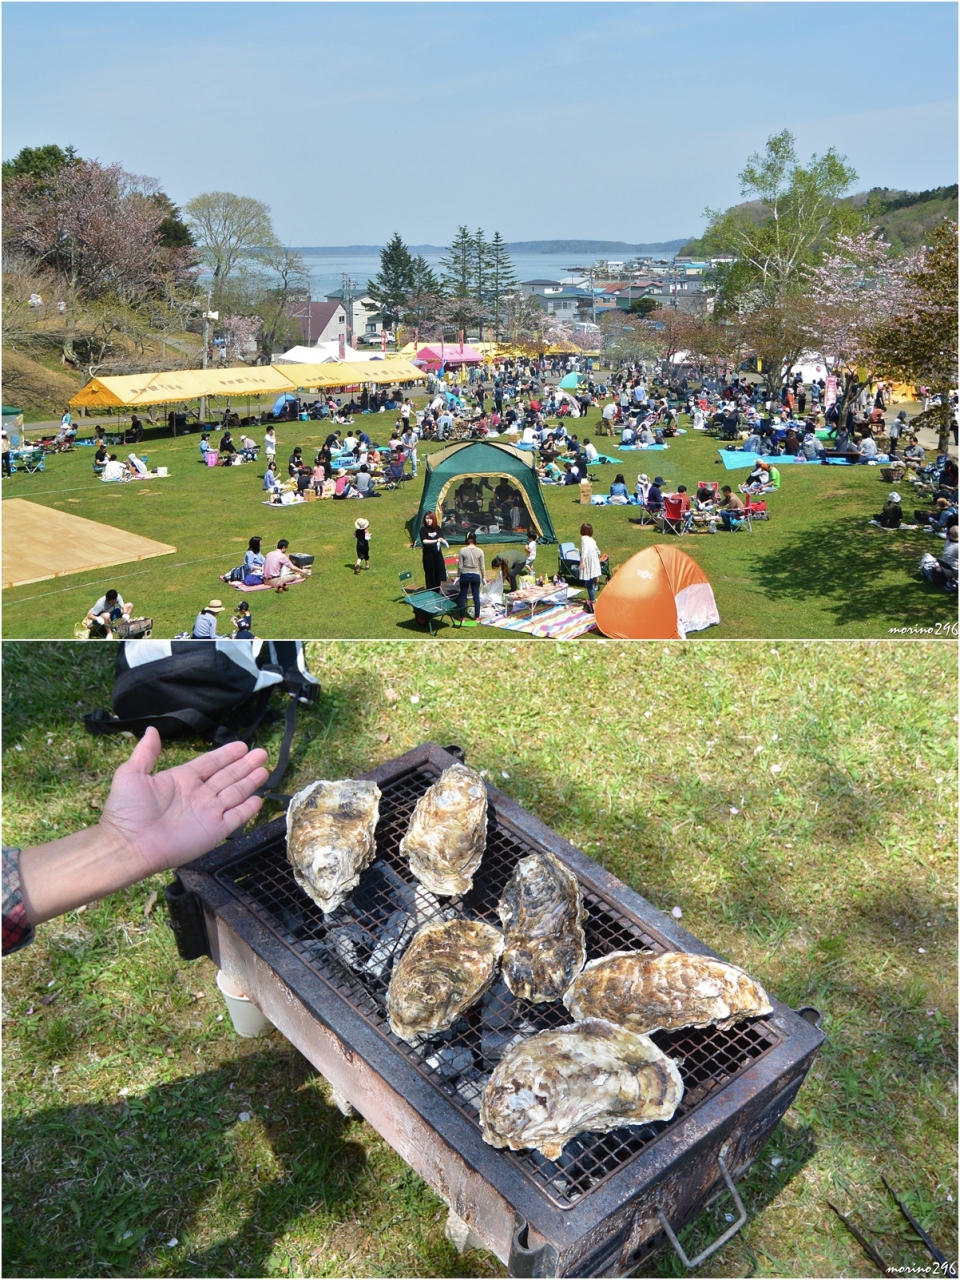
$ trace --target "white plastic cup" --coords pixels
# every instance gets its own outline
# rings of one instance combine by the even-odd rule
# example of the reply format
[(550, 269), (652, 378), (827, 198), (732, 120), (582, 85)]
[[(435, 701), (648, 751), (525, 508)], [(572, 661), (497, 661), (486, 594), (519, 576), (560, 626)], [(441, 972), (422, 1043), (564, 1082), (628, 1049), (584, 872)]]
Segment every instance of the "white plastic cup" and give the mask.
[(217, 985), (222, 995), (235, 1030), (239, 1036), (247, 1038), (257, 1037), (273, 1029), (273, 1024), (238, 986), (222, 971), (218, 971)]

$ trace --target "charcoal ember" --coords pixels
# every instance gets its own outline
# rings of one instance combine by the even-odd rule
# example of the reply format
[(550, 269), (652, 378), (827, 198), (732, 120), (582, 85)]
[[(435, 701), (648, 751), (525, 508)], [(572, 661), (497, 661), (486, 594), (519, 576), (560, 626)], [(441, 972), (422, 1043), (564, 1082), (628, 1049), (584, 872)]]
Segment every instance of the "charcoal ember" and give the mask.
[(488, 1073), (480, 1073), (475, 1068), (461, 1077), (456, 1081), (455, 1088), (456, 1092), (461, 1099), (474, 1110), (479, 1111), (481, 1100), (485, 1086), (489, 1078)]
[(485, 1066), (491, 1068), (497, 1064), (507, 1052), (524, 1039), (528, 1032), (520, 1030), (507, 1028), (499, 1030), (484, 1029), (481, 1035), (481, 1052)]
[(375, 978), (381, 978), (392, 968), (395, 958), (401, 954), (416, 932), (418, 927), (413, 918), (404, 911), (396, 911), (389, 918), (385, 926), (378, 932), (376, 942), (368, 958), (361, 967), (363, 972)]
[(436, 1049), (424, 1059), (425, 1064), (437, 1072), (445, 1079), (454, 1079), (473, 1069), (474, 1064), (472, 1053), (467, 1049), (450, 1045), (445, 1045)]
[(357, 972), (362, 971), (365, 960), (374, 944), (374, 938), (356, 922), (349, 921), (342, 925), (328, 930), (326, 936), (326, 945), (344, 965)]
[(491, 1031), (499, 1031), (512, 1025), (518, 1015), (519, 1008), (517, 999), (507, 987), (501, 977), (484, 995), (481, 1008), (483, 1025)]

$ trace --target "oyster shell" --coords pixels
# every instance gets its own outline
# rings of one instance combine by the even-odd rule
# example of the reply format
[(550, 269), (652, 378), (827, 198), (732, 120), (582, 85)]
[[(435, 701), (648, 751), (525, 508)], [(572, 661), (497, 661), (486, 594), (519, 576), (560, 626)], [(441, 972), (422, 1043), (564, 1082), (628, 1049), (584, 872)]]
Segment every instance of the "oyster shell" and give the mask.
[(768, 996), (743, 970), (725, 962), (686, 952), (668, 952), (658, 955), (629, 952), (616, 952), (589, 962), (562, 999), (575, 1018), (600, 1017), (638, 1033), (715, 1025), (722, 1028), (743, 1020), (773, 1012)]
[(487, 797), (484, 783), (479, 773), (458, 762), (446, 769), (417, 802), (407, 831), (400, 844), (400, 854), (409, 860), (412, 872), (425, 887), (435, 894), (446, 896), (465, 893), (471, 888), (473, 875), (485, 850), (487, 818)]
[(513, 994), (538, 1003), (560, 999), (586, 961), (585, 939), (581, 923), (583, 916), (582, 898), (576, 877), (551, 854), (535, 854), (519, 860), (500, 900), (498, 913), (505, 930), (505, 944), (502, 965), (504, 980)]
[(515, 1149), (536, 1148), (549, 1160), (558, 1160), (567, 1141), (584, 1131), (605, 1132), (626, 1125), (671, 1119), (684, 1093), (683, 1084), (677, 1066), (647, 1036), (635, 1034), (602, 1019), (590, 1018), (568, 1027), (542, 1032), (512, 1048), (494, 1070), (482, 1097), (481, 1114), (484, 1140), (494, 1147)]
[(460, 1015), (475, 1003), (493, 981), (503, 949), (503, 936), (499, 930), (482, 922), (464, 919), (431, 923), (420, 929), (394, 967), (388, 991), (388, 1010), (391, 1028), (402, 1039), (411, 1042), (419, 1037), (449, 1029)]
[(373, 782), (348, 779), (336, 781), (318, 780), (294, 794), (287, 811), (287, 856), (298, 884), (326, 913), (334, 911), (357, 885), (361, 874), (373, 859), (375, 850), (375, 831), (379, 815), (380, 788)]

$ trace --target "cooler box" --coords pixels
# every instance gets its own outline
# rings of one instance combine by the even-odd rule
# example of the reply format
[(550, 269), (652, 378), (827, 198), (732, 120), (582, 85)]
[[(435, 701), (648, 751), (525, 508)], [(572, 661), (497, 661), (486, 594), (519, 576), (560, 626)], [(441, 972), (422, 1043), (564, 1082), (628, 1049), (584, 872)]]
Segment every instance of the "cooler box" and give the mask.
[(314, 555), (302, 553), (295, 553), (290, 555), (290, 561), (299, 569), (311, 571), (315, 559)]

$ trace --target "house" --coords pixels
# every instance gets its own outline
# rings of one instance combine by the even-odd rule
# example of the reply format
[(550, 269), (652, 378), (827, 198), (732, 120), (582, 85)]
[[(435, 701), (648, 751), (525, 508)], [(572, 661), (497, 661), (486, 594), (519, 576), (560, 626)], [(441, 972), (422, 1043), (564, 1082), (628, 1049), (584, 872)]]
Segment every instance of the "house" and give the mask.
[(593, 309), (594, 295), (589, 289), (570, 287), (565, 287), (556, 292), (541, 296), (541, 301), (547, 314), (569, 319), (579, 318), (586, 314), (591, 314)]
[[(383, 322), (380, 306), (367, 293), (360, 293), (349, 299), (351, 310), (349, 329), (354, 343), (362, 337), (371, 338), (378, 338), (383, 328)], [(343, 294), (341, 290), (326, 296), (328, 302), (343, 303)]]
[(306, 345), (313, 346), (321, 342), (338, 342), (341, 336), (346, 337), (346, 314), (342, 305), (335, 301), (316, 302), (315, 301), (288, 302), (286, 309), (289, 316), (300, 321), (303, 340)]
[(535, 279), (520, 283), (519, 287), (522, 298), (529, 298), (533, 296), (543, 297), (560, 292), (564, 287), (562, 283), (556, 280), (540, 279)]

